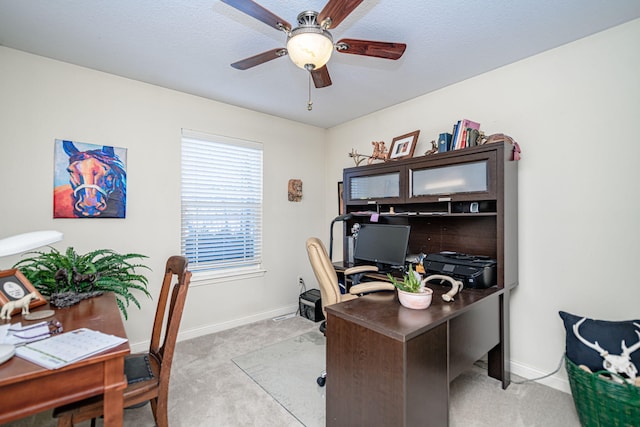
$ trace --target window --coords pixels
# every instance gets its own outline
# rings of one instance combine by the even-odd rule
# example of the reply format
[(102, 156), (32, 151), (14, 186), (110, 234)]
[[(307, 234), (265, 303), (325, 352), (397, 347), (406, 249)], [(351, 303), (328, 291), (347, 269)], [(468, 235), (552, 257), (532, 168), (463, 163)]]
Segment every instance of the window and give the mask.
[(262, 144), (184, 130), (182, 134), (181, 217), (181, 251), (189, 259), (189, 269), (194, 272), (205, 272), (223, 275), (230, 275), (255, 271), (260, 268), (262, 243), (262, 156)]

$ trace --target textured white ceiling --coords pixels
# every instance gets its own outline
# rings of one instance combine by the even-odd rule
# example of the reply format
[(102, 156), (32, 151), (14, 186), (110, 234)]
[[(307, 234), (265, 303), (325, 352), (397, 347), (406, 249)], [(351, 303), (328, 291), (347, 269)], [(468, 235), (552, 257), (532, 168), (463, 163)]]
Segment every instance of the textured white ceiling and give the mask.
[[(614, 26), (640, 17), (640, 0), (419, 0), (366, 0), (332, 32), (334, 39), (350, 38), (407, 43), (407, 51), (398, 61), (334, 53), (328, 65), (333, 84), (328, 88), (312, 89), (313, 111), (307, 111), (308, 74), (283, 57), (244, 71), (234, 70), (229, 64), (264, 51), (285, 46), (286, 35), (217, 0), (0, 0), (0, 44), (5, 46), (286, 118), (326, 128), (342, 123)], [(261, 5), (295, 26), (298, 13), (305, 10), (321, 11), (327, 0), (257, 0)]]

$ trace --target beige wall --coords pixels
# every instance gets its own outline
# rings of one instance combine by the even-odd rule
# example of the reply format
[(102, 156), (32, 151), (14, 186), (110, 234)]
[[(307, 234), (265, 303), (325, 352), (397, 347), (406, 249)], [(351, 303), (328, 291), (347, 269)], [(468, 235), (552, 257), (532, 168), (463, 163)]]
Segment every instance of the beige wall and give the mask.
[[(0, 47), (0, 140), (2, 164), (0, 168), (0, 237), (37, 229), (56, 229), (64, 232), (64, 241), (53, 245), (61, 250), (71, 245), (80, 252), (103, 248), (149, 255), (151, 291), (156, 296), (167, 256), (180, 253), (180, 140), (182, 128), (262, 142), (264, 146), (264, 266), (267, 272), (264, 277), (199, 286), (190, 289), (181, 331), (182, 339), (256, 320), (296, 311), (299, 291), (297, 276), (302, 274), (309, 287), (316, 287), (306, 256), (304, 241), (311, 234), (325, 237), (327, 227), (323, 217), (325, 130), (238, 108), (170, 90)], [(128, 198), (126, 219), (52, 219), (53, 151), (55, 138), (128, 148)], [(132, 307), (126, 327), (132, 345), (144, 346), (150, 332), (156, 302), (144, 299), (142, 311)], [(292, 177), (303, 180), (303, 199), (300, 203), (287, 202), (287, 183)], [(0, 268), (9, 268), (19, 257), (0, 259)]]
[[(449, 131), (456, 120), (466, 118), (479, 121), (485, 133), (506, 133), (518, 141), (523, 151), (519, 167), (519, 286), (511, 297), (511, 358), (513, 371), (529, 378), (554, 371), (564, 350), (564, 330), (557, 310), (564, 310), (591, 317), (622, 320), (639, 318), (640, 287), (637, 270), (640, 238), (639, 162), (640, 148), (637, 126), (640, 113), (640, 19), (496, 70), (329, 130), (327, 189), (340, 179), (342, 168), (355, 165), (347, 155), (353, 147), (361, 153), (371, 153), (371, 141), (385, 140), (389, 144), (394, 137), (420, 128), (421, 132), (415, 156), (423, 154), (440, 132)], [(557, 388), (568, 389), (564, 371), (546, 382)], [(326, 196), (329, 210), (332, 194), (330, 190)]]

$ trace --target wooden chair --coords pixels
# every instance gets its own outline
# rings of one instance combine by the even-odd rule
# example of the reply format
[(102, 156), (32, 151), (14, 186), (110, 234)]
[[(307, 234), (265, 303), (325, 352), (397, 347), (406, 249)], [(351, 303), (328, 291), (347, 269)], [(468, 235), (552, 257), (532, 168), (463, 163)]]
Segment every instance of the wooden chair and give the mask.
[[(145, 353), (128, 355), (125, 361), (125, 372), (129, 384), (123, 393), (123, 403), (125, 408), (142, 405), (150, 401), (157, 427), (168, 427), (167, 409), (170, 374), (175, 345), (192, 272), (187, 271), (188, 263), (187, 259), (181, 256), (172, 256), (167, 260), (164, 278), (158, 301), (149, 351)], [(67, 427), (92, 418), (91, 426), (95, 426), (95, 419), (103, 414), (103, 403), (102, 396), (95, 397), (56, 408), (52, 415), (58, 419), (58, 427)], [(163, 338), (163, 325), (165, 325)]]

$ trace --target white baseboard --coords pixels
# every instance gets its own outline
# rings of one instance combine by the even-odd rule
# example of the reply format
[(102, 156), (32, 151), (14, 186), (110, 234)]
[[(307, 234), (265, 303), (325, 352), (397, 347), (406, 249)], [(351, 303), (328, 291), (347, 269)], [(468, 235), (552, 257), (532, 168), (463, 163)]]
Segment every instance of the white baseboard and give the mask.
[[(180, 330), (177, 340), (178, 342), (218, 332), (240, 326), (289, 314), (294, 313), (298, 310), (298, 305), (291, 305), (241, 318), (235, 319), (225, 322), (187, 330)], [(149, 345), (149, 340), (136, 343), (130, 343), (132, 353), (148, 351)]]
[[(564, 372), (564, 365), (563, 363), (561, 370), (553, 375), (536, 381), (537, 382), (566, 393), (571, 393), (569, 383), (567, 377), (560, 375)], [(515, 361), (510, 361), (511, 373), (527, 379), (535, 379), (546, 375), (550, 372), (543, 372), (534, 368)]]

